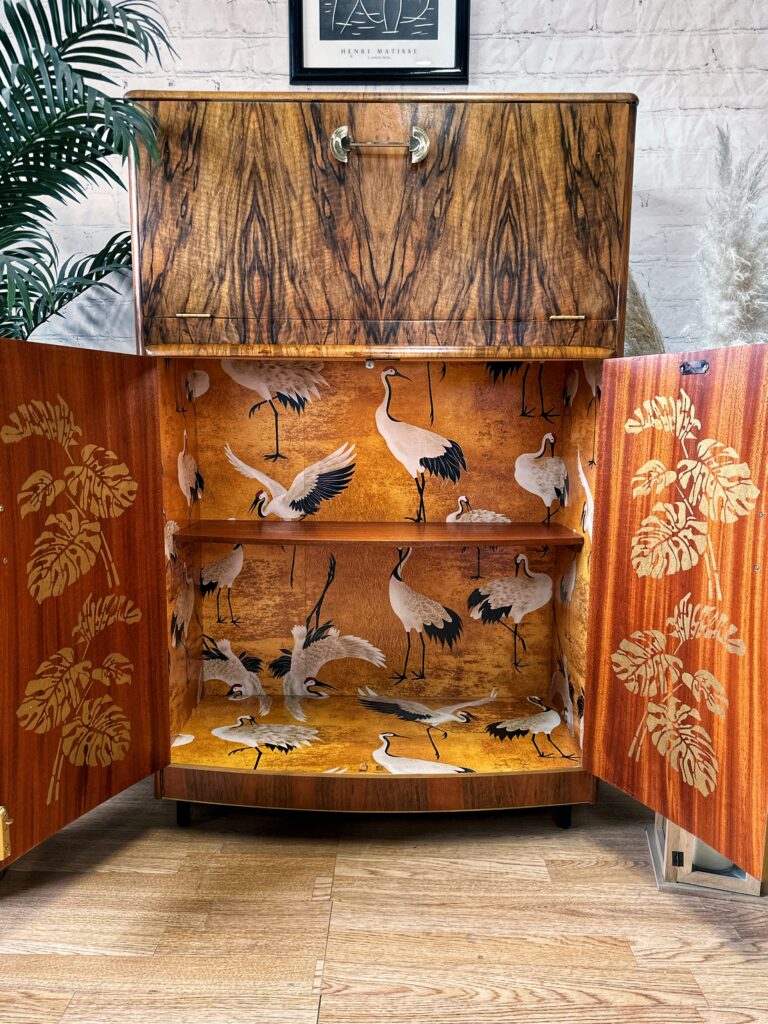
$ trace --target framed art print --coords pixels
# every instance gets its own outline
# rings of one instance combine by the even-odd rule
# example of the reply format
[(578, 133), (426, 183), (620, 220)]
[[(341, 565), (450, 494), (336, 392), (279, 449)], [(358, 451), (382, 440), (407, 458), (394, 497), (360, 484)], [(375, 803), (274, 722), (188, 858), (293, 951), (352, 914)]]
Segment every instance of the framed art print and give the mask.
[(289, 0), (291, 84), (314, 83), (409, 83), (462, 84), (468, 82), (469, 13), (470, 0)]

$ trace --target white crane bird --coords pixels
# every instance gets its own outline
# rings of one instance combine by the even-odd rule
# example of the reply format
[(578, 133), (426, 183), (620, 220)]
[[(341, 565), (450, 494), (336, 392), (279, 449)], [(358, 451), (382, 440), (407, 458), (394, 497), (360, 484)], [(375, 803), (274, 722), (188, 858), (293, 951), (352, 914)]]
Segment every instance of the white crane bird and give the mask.
[(564, 753), (553, 740), (551, 734), (561, 723), (561, 715), (537, 696), (529, 696), (528, 701), (535, 706), (540, 709), (539, 713), (492, 723), (486, 726), (485, 731), (490, 735), (501, 741), (530, 736), (539, 757), (544, 758), (550, 758), (555, 755), (545, 753), (540, 749), (536, 741), (537, 736), (544, 735), (550, 743), (564, 759), (574, 759), (577, 755)]
[[(332, 499), (348, 487), (355, 470), (355, 445), (343, 445), (330, 455), (299, 472), (288, 488), (239, 459), (226, 444), (225, 449), (226, 457), (233, 467), (244, 476), (259, 481), (267, 490), (258, 490), (249, 509), (263, 519), (273, 514), (284, 521), (301, 520), (318, 512), (322, 501)], [(290, 572), (290, 585), (293, 589), (296, 548), (294, 544)]]
[[(525, 616), (545, 606), (553, 599), (553, 583), (549, 574), (530, 571), (526, 555), (521, 553), (515, 558), (515, 576), (501, 577), (490, 581), (477, 588), (468, 596), (468, 606), (472, 618), (487, 623), (499, 623), (514, 634), (514, 667), (518, 672), (523, 666), (518, 657), (518, 639), (524, 651), (528, 648), (519, 628), (520, 624)], [(511, 629), (503, 619), (512, 618), (515, 627)]]
[(183, 436), (183, 446), (177, 457), (177, 472), (179, 486), (186, 500), (191, 513), (192, 504), (202, 499), (205, 483), (195, 458), (188, 450), (188, 434), (185, 429)]
[(257, 769), (263, 753), (262, 748), (287, 754), (304, 746), (309, 746), (314, 742), (322, 742), (315, 728), (288, 724), (276, 724), (258, 723), (253, 716), (239, 716), (235, 724), (213, 728), (211, 733), (224, 741), (244, 744), (228, 752), (228, 757), (252, 748), (258, 753), (253, 769)]
[(403, 721), (410, 721), (424, 726), (438, 761), (440, 754), (432, 735), (433, 730), (445, 733), (439, 726), (449, 723), (467, 723), (478, 720), (466, 708), (481, 706), (494, 701), (497, 697), (497, 692), (494, 688), (489, 695), (480, 699), (463, 701), (452, 705), (434, 709), (420, 702), (379, 695), (371, 687), (358, 688), (358, 698), (361, 705), (371, 710), (384, 714), (392, 715)]
[(426, 474), (457, 483), (467, 466), (463, 451), (458, 442), (446, 438), (428, 429), (402, 422), (394, 418), (389, 411), (392, 396), (391, 381), (393, 377), (409, 378), (394, 367), (388, 367), (383, 370), (381, 377), (386, 396), (375, 412), (376, 426), (392, 454), (403, 466), (416, 483), (419, 501), (416, 517), (408, 517), (416, 522), (426, 522), (424, 495), (426, 483)]
[[(506, 515), (485, 509), (473, 509), (469, 499), (465, 494), (459, 497), (457, 510), (449, 514), (446, 518), (447, 523), (509, 524), (511, 520)], [(481, 548), (477, 546), (476, 551), (477, 564), (476, 569), (476, 575), (470, 578), (477, 579), (482, 578), (481, 569)]]
[(392, 609), (403, 625), (407, 638), (406, 654), (402, 671), (392, 676), (399, 683), (406, 679), (411, 647), (411, 632), (415, 631), (419, 635), (422, 651), (420, 672), (412, 672), (414, 679), (425, 679), (425, 647), (424, 632), (433, 641), (452, 649), (459, 639), (463, 630), (463, 623), (459, 614), (436, 601), (418, 592), (403, 581), (402, 570), (412, 553), (412, 547), (398, 548), (398, 561), (390, 576), (389, 585), (389, 596)]
[(508, 375), (516, 374), (523, 368), (521, 392), (521, 409), (519, 416), (529, 418), (538, 415), (551, 423), (552, 417), (559, 415), (552, 409), (545, 409), (544, 405), (543, 382), (544, 362), (539, 362), (538, 377), (538, 386), (541, 411), (536, 415), (533, 408), (526, 405), (526, 387), (528, 375), (531, 367), (531, 361), (490, 361), (486, 363), (486, 369), (494, 384), (505, 381)]
[(188, 631), (194, 615), (195, 597), (194, 581), (190, 576), (185, 563), (184, 568), (184, 581), (176, 596), (171, 617), (171, 644), (174, 649), (181, 644), (185, 644)]
[(391, 732), (378, 734), (382, 745), (371, 753), (375, 762), (392, 774), (414, 775), (425, 774), (441, 775), (474, 773), (474, 769), (448, 764), (443, 762), (393, 755), (389, 749), (391, 738), (407, 738)]
[(180, 526), (175, 520), (169, 519), (166, 523), (164, 529), (164, 550), (166, 559), (168, 563), (175, 563), (178, 556), (175, 545), (175, 535), (179, 532)]
[(220, 599), (222, 590), (226, 590), (231, 623), (235, 626), (239, 625), (239, 619), (235, 618), (231, 601), (231, 590), (242, 569), (244, 560), (244, 553), (242, 544), (238, 543), (224, 557), (202, 566), (200, 578), (200, 590), (203, 598), (212, 593), (216, 593), (217, 622), (222, 624), (225, 620), (220, 613)]
[(275, 400), (285, 409), (291, 409), (299, 416), (313, 398), (320, 398), (319, 386), (329, 386), (321, 373), (323, 363), (295, 363), (288, 361), (269, 361), (238, 359), (224, 359), (221, 363), (224, 372), (242, 386), (257, 393), (261, 400), (249, 409), (249, 418), (264, 404), (270, 405), (274, 415), (275, 451), (264, 455), (266, 461), (275, 461), (286, 457), (279, 451), (279, 412), (275, 404)]
[(577, 466), (580, 483), (585, 493), (585, 500), (582, 511), (581, 521), (582, 531), (588, 535), (591, 542), (594, 522), (595, 507), (594, 498), (585, 472), (580, 457), (580, 449), (577, 449)]
[(204, 637), (203, 657), (203, 680), (221, 680), (230, 686), (227, 696), (229, 700), (238, 701), (256, 697), (259, 703), (259, 714), (263, 717), (269, 713), (272, 702), (271, 698), (265, 693), (259, 675), (262, 668), (262, 660), (243, 651), (236, 655), (233, 650), (230, 641), (225, 639), (216, 640), (210, 637)]
[[(561, 508), (567, 505), (569, 492), (569, 477), (565, 461), (554, 454), (555, 438), (552, 433), (547, 433), (543, 437), (540, 447), (537, 452), (523, 453), (516, 458), (514, 473), (515, 480), (522, 488), (540, 498), (546, 507), (546, 524), (549, 525), (552, 516)], [(554, 514), (550, 508), (555, 501), (559, 502)], [(551, 445), (551, 455), (545, 456), (547, 445)]]
[(558, 697), (563, 708), (560, 716), (573, 737), (575, 728), (574, 715), (574, 700), (575, 692), (568, 673), (566, 655), (561, 655), (558, 659), (558, 664), (551, 678), (549, 690), (549, 699), (554, 702)]
[(575, 587), (578, 556), (576, 552), (572, 558), (571, 564), (567, 570), (560, 576), (558, 582), (557, 595), (559, 603), (564, 606), (569, 606)]
[(473, 523), (490, 524), (494, 523), (501, 524), (508, 524), (512, 521), (506, 515), (485, 509), (473, 509), (469, 499), (465, 494), (458, 498), (458, 506), (456, 510), (448, 515), (445, 521), (451, 523)]
[(587, 383), (593, 395), (588, 404), (588, 411), (591, 407), (594, 411), (593, 418), (592, 456), (589, 461), (590, 466), (596, 465), (596, 443), (598, 414), (602, 393), (603, 360), (587, 360), (582, 363)]
[(306, 717), (302, 708), (302, 700), (306, 698), (321, 699), (329, 696), (321, 690), (335, 690), (333, 686), (318, 679), (317, 674), (330, 662), (350, 658), (363, 660), (378, 667), (385, 667), (384, 653), (364, 639), (351, 635), (341, 635), (330, 620), (320, 624), (320, 616), (324, 599), (335, 577), (336, 561), (334, 556), (330, 554), (327, 577), (321, 594), (308, 616), (304, 626), (297, 625), (292, 628), (293, 648), (282, 648), (280, 656), (271, 662), (269, 668), (274, 677), (283, 679), (286, 709), (299, 721), (304, 721)]
[(286, 710), (298, 721), (306, 720), (301, 701), (306, 698), (323, 699), (329, 696), (324, 690), (336, 690), (332, 685), (317, 678), (322, 669), (331, 662), (348, 659), (362, 660), (380, 668), (385, 667), (387, 661), (382, 651), (365, 639), (352, 635), (343, 635), (327, 621), (316, 628), (298, 625), (292, 628), (293, 648), (281, 648), (281, 655), (269, 664), (270, 671), (275, 678), (282, 679)]
[(344, 444), (332, 453), (298, 473), (288, 488), (239, 459), (227, 443), (224, 450), (229, 463), (241, 474), (260, 483), (265, 490), (258, 490), (249, 509), (263, 519), (273, 514), (283, 521), (296, 521), (317, 513), (323, 501), (332, 499), (348, 487), (355, 470), (355, 449), (353, 444)]

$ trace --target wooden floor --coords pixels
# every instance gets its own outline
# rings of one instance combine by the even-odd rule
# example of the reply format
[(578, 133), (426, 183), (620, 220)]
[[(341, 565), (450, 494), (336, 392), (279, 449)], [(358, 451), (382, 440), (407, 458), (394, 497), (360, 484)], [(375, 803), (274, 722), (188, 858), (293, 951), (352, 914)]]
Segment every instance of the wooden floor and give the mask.
[(84, 818), (14, 865), (0, 885), (0, 1024), (370, 1024), (743, 1024), (768, 1021), (768, 909), (701, 898), (660, 895), (654, 885), (644, 831), (651, 817), (636, 805), (606, 790), (598, 807), (577, 809), (572, 831), (557, 830), (547, 812), (384, 818), (260, 813), (221, 808), (196, 809), (191, 830), (176, 829), (173, 806), (154, 802), (148, 780)]

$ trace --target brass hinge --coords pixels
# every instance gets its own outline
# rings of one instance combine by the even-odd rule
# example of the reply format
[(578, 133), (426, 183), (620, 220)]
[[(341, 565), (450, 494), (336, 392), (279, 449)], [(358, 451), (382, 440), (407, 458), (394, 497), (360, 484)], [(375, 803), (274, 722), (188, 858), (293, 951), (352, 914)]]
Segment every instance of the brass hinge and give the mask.
[(210, 313), (180, 312), (175, 313), (176, 318), (211, 318), (212, 315)]
[(6, 808), (0, 805), (0, 862), (11, 856), (11, 850), (10, 827), (13, 823)]
[(550, 315), (548, 319), (550, 322), (555, 321), (583, 321), (586, 319), (586, 315), (569, 314), (563, 315)]

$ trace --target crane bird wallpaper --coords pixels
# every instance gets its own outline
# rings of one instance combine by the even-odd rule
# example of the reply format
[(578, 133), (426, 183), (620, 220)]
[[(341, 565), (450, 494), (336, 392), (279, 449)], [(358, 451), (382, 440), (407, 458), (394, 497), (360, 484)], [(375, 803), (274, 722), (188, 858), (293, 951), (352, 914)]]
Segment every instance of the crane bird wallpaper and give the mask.
[[(442, 774), (520, 769), (546, 758), (565, 768), (580, 758), (581, 722), (585, 700), (586, 575), (591, 541), (594, 429), (600, 384), (578, 364), (387, 364), (223, 360), (218, 364), (169, 364), (162, 379), (172, 413), (165, 419), (166, 527), (174, 763), (224, 765), (244, 770), (341, 773)], [(521, 521), (562, 524), (584, 535), (583, 547), (481, 545), (446, 548), (416, 544), (244, 545), (178, 543), (176, 525), (192, 518), (266, 521), (455, 523), (463, 528)]]

